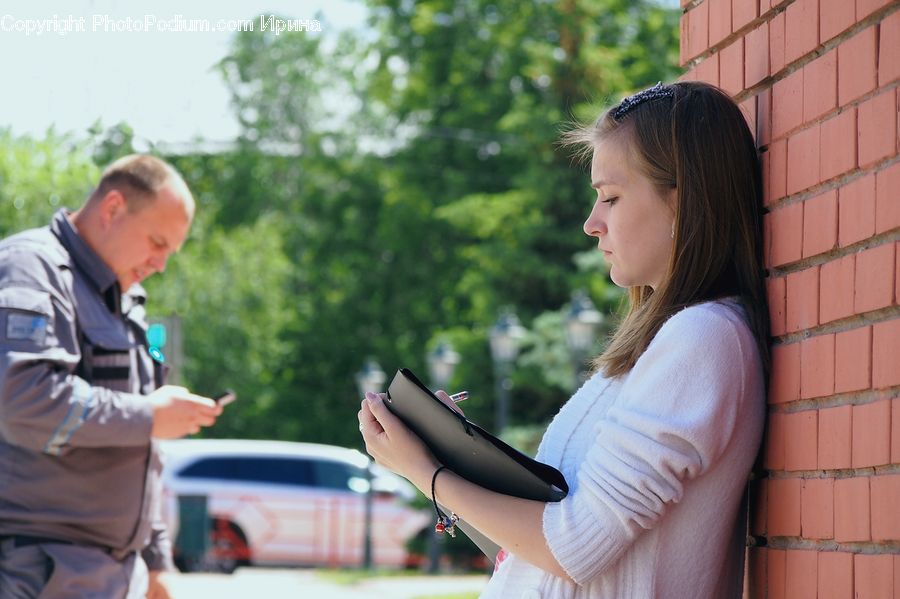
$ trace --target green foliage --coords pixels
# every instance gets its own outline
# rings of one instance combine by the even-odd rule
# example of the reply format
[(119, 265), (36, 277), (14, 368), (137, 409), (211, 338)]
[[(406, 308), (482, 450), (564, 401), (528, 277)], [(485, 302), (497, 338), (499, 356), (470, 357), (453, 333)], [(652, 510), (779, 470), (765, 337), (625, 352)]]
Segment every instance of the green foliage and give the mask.
[(78, 207), (91, 190), (96, 181), (98, 170), (91, 160), (87, 142), (75, 140), (71, 137), (57, 134), (51, 128), (43, 139), (34, 139), (29, 136), (15, 137), (7, 130), (0, 129), (0, 238), (28, 228), (46, 225), (55, 211), (64, 205), (73, 208)]
[[(368, 356), (375, 356), (390, 376), (402, 365), (426, 376), (425, 353), (439, 339), (448, 339), (463, 357), (448, 388), (470, 390), (471, 398), (462, 406), (470, 417), (491, 427), (495, 386), (487, 334), (502, 307), (512, 305), (530, 332), (513, 375), (511, 433), (517, 444), (532, 451), (539, 431), (575, 386), (574, 364), (566, 349), (563, 330), (565, 307), (574, 289), (585, 289), (602, 311), (612, 314), (622, 298), (580, 226), (593, 200), (586, 176), (555, 143), (567, 121), (595, 119), (601, 105), (631, 90), (676, 77), (678, 9), (665, 9), (650, 0), (564, 0), (554, 3), (523, 3), (510, 0), (369, 0), (371, 35), (238, 34), (220, 67), (242, 127), (241, 136), (228, 151), (167, 156), (186, 177), (199, 205), (188, 242), (164, 275), (148, 280), (153, 315), (179, 314), (184, 322), (186, 383), (202, 394), (233, 386), (241, 397), (207, 435), (280, 438), (360, 446), (355, 416), (360, 401), (353, 376)], [(47, 222), (55, 204), (78, 206), (96, 180), (98, 167), (134, 148), (133, 132), (122, 122), (81, 143), (51, 133), (40, 142), (0, 132), (0, 229), (3, 234)]]

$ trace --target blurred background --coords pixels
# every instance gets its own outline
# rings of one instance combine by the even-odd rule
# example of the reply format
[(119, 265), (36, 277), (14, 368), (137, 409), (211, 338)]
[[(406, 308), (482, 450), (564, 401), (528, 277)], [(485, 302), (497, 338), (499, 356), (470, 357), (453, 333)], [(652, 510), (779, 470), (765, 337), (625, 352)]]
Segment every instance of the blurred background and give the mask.
[[(0, 99), (0, 236), (46, 223), (58, 207), (79, 207), (104, 165), (126, 152), (152, 152), (169, 160), (184, 174), (199, 204), (190, 238), (163, 275), (147, 280), (150, 315), (166, 328), (164, 351), (180, 383), (209, 396), (229, 386), (241, 397), (204, 436), (316, 442), (361, 449), (355, 416), (363, 389), (384, 387), (399, 367), (409, 367), (435, 387), (469, 391), (466, 415), (532, 455), (544, 427), (580, 382), (613, 325), (622, 295), (609, 281), (600, 253), (580, 229), (593, 201), (586, 167), (556, 145), (561, 132), (575, 121), (590, 122), (625, 93), (679, 77), (677, 0), (394, 0), (158, 2), (143, 7), (121, 1), (5, 2), (0, 17), (0, 48), (6, 81)], [(57, 23), (41, 34), (25, 32), (29, 19)], [(250, 21), (253, 31), (230, 31), (238, 20)], [(205, 22), (224, 31), (197, 31)]]

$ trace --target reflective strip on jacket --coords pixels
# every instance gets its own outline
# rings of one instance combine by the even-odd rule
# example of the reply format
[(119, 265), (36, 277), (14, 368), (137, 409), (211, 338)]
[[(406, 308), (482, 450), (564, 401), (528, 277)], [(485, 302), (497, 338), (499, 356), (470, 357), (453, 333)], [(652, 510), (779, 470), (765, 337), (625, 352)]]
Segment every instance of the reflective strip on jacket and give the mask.
[(104, 291), (98, 283), (114, 276), (77, 235), (61, 209), (48, 227), (19, 233), (0, 242), (0, 536), (16, 534), (39, 536), (104, 547), (119, 555), (142, 550), (150, 570), (171, 569), (171, 546), (161, 518), (161, 464), (156, 443), (151, 441), (152, 408), (144, 396), (162, 384), (163, 374), (146, 352), (144, 292), (138, 284), (122, 295), (115, 281)]

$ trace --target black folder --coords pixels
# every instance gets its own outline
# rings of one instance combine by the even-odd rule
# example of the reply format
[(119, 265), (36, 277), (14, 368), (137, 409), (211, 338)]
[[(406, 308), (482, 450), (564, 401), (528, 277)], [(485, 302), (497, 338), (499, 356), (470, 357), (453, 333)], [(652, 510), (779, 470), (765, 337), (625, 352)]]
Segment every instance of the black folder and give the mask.
[[(436, 397), (409, 369), (401, 368), (394, 377), (388, 389), (385, 403), (391, 412), (423, 440), (439, 462), (460, 476), (487, 489), (517, 497), (545, 502), (560, 501), (568, 494), (568, 485), (560, 471), (550, 466), (539, 462), (518, 451), (453, 410)], [(461, 520), (461, 527), (489, 558), (494, 558), (498, 547)]]

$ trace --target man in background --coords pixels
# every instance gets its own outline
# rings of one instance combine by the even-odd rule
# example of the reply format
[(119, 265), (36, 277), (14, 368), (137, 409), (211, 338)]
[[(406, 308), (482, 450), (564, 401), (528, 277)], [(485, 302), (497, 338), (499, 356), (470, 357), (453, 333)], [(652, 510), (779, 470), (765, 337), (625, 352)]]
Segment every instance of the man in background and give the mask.
[(73, 213), (60, 209), (47, 227), (25, 231), (0, 241), (0, 599), (44, 597), (168, 598), (164, 572), (173, 570), (170, 540), (161, 517), (161, 464), (156, 440), (181, 437), (213, 424), (221, 410), (212, 400), (192, 394), (184, 388), (164, 385), (165, 367), (150, 357), (146, 340), (145, 293), (139, 281), (164, 269), (169, 256), (183, 245), (196, 207), (187, 185), (173, 167), (156, 157), (131, 154), (110, 165), (81, 209)]

